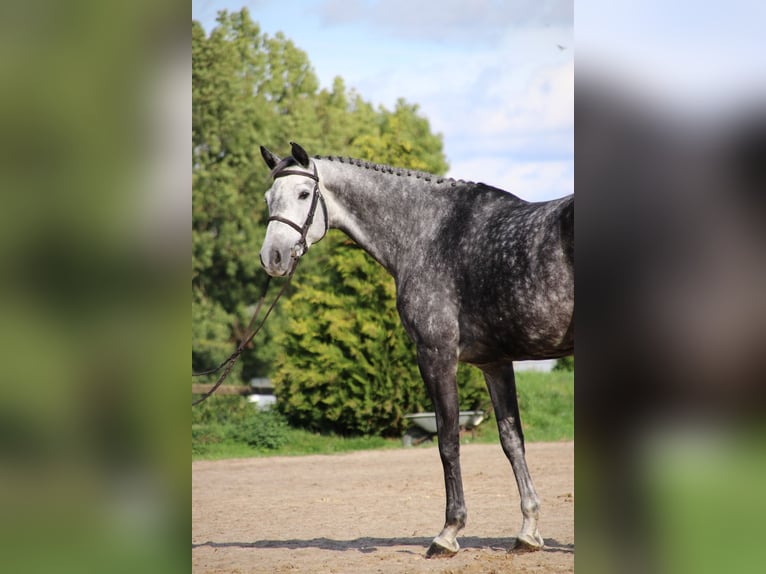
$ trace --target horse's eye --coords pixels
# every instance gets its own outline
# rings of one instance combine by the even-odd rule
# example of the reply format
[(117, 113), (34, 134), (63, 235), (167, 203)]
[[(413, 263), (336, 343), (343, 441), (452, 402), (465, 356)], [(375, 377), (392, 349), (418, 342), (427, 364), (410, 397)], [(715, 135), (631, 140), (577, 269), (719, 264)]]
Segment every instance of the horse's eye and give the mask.
[(301, 193), (300, 191), (299, 198), (300, 200), (304, 200), (308, 198), (310, 194), (309, 193), (308, 191), (302, 191)]

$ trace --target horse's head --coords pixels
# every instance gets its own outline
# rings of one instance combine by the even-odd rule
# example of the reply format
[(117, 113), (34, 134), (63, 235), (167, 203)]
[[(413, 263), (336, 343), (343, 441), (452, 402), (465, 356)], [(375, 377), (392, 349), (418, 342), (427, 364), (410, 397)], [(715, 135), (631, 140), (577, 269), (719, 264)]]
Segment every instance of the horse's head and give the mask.
[(325, 204), (320, 189), (316, 165), (299, 145), (291, 142), (292, 156), (281, 159), (261, 145), (261, 153), (274, 179), (273, 185), (266, 193), (266, 199), (269, 209), (269, 222), (260, 255), (261, 263), (265, 270), (272, 276), (283, 276), (291, 273), (298, 259), (307, 251), (310, 246), (324, 237), (328, 227), (328, 218)]

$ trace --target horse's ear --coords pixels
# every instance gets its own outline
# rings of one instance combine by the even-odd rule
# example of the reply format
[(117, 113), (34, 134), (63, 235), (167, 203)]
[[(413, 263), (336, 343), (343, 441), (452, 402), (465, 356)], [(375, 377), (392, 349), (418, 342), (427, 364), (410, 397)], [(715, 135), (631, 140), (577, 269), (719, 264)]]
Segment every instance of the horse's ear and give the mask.
[(310, 166), (310, 162), (309, 157), (307, 153), (301, 146), (294, 142), (290, 142), (292, 154), (292, 157), (297, 160), (302, 167), (307, 168)]
[(280, 158), (263, 146), (260, 146), (260, 151), (263, 158), (268, 167), (273, 170), (275, 166), (280, 162)]

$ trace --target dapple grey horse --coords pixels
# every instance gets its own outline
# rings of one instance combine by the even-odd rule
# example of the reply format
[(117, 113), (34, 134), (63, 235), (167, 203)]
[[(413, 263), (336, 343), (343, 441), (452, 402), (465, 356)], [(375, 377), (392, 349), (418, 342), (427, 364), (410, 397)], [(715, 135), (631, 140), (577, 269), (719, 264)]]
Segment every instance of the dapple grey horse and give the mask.
[(538, 530), (539, 500), (528, 471), (512, 361), (557, 358), (574, 352), (574, 196), (533, 204), (494, 187), (340, 157), (310, 158), (304, 149), (293, 143), (290, 156), (281, 159), (262, 146), (261, 153), (275, 181), (266, 194), (270, 217), (261, 253), (261, 264), (272, 277), (289, 275), (300, 257), (331, 228), (341, 229), (395, 277), (398, 309), (404, 328), (416, 345), (418, 364), (436, 412), (439, 452), (443, 466), (446, 491), (446, 524), (427, 550), (427, 556), (452, 555), (458, 551), (457, 533), (466, 525), (466, 514), (459, 455), (459, 409), (456, 376), (458, 360), (482, 369), (495, 411), (502, 447), (511, 464), (519, 490), (523, 522), (513, 547), (539, 550), (545, 544)]

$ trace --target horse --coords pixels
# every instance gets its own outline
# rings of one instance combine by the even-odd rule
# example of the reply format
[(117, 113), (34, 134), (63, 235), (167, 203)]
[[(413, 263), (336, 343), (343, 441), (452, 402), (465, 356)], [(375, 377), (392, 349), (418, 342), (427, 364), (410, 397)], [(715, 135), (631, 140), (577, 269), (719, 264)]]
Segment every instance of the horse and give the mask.
[(560, 358), (574, 351), (574, 195), (535, 204), (491, 186), (342, 157), (310, 157), (300, 145), (291, 142), (291, 155), (282, 159), (261, 145), (261, 153), (274, 181), (265, 195), (270, 215), (260, 256), (262, 266), (272, 277), (291, 276), (299, 258), (331, 228), (340, 229), (384, 267), (395, 279), (397, 309), (404, 328), (415, 345), (418, 365), (435, 410), (439, 451), (444, 473), (446, 498), (445, 525), (427, 549), (426, 557), (451, 556), (459, 551), (457, 537), (467, 518), (460, 467), (459, 408), (456, 378), (458, 361), (477, 366), (484, 374), (497, 422), (502, 448), (512, 467), (518, 488), (523, 521), (510, 549), (539, 550), (545, 546), (538, 529), (540, 503), (526, 464), (524, 438), (518, 407), (513, 361)]

